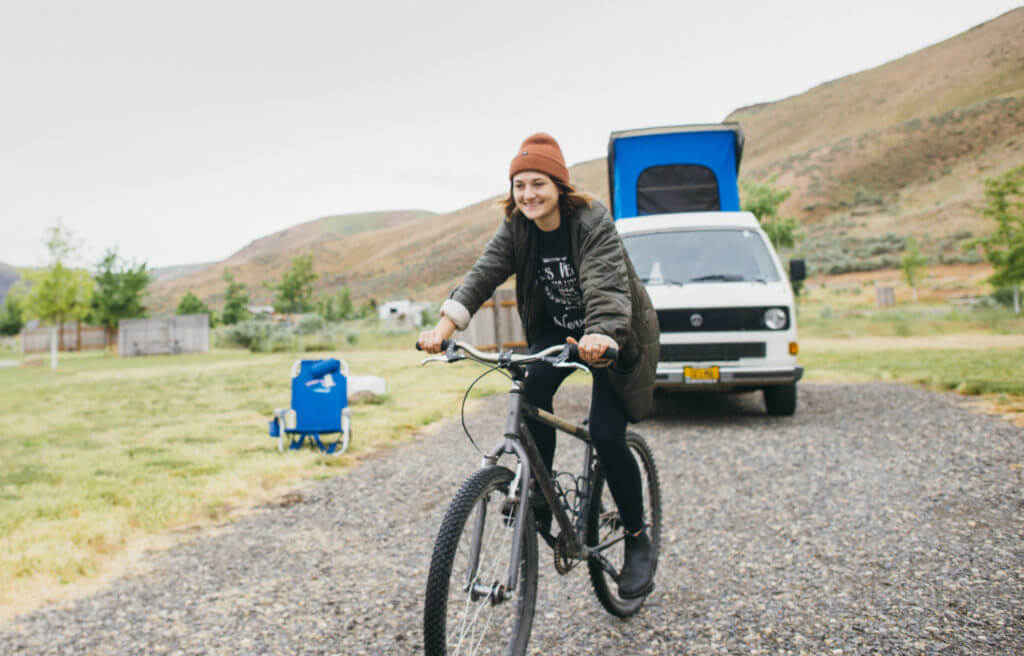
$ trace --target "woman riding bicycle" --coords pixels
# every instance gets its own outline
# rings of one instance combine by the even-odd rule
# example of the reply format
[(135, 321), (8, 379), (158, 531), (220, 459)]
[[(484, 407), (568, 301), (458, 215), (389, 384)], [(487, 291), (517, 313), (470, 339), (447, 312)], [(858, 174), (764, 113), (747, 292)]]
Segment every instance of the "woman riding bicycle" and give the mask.
[[(518, 309), (531, 353), (559, 343), (577, 343), (581, 359), (594, 366), (589, 422), (590, 435), (627, 533), (624, 565), (619, 578), (619, 594), (624, 598), (639, 598), (651, 590), (653, 574), (652, 545), (644, 527), (642, 489), (640, 471), (625, 442), (626, 421), (638, 421), (651, 410), (659, 337), (658, 320), (649, 298), (626, 253), (607, 207), (569, 185), (569, 173), (559, 145), (549, 134), (536, 133), (525, 140), (510, 163), (510, 194), (503, 202), (505, 217), (466, 277), (441, 308), (442, 317), (434, 329), (420, 333), (419, 346), (435, 354), (457, 329), (466, 329), (471, 317), (502, 283), (515, 274)], [(571, 370), (536, 362), (527, 368), (525, 400), (538, 407), (551, 412), (555, 391)], [(555, 429), (535, 421), (526, 420), (549, 472), (555, 452)], [(537, 509), (538, 527), (546, 534), (551, 521), (550, 508)], [(619, 358), (609, 366), (601, 367), (601, 358), (608, 346), (618, 349)]]

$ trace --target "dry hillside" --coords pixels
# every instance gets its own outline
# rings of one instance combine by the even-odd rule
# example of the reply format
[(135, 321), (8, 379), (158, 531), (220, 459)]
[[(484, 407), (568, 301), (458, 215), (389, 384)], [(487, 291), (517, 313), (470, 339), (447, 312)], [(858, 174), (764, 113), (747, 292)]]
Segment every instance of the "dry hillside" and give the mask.
[[(801, 219), (806, 237), (797, 250), (810, 259), (812, 272), (831, 273), (895, 266), (910, 234), (917, 237), (935, 263), (971, 263), (978, 256), (962, 252), (962, 241), (990, 229), (977, 212), (982, 203), (982, 181), (1024, 161), (1024, 7), (883, 66), (826, 83), (794, 97), (739, 109), (726, 119), (741, 122), (748, 140), (740, 177), (745, 180), (771, 180), (794, 191), (783, 212)], [(314, 249), (319, 291), (332, 291), (347, 284), (359, 300), (406, 295), (439, 300), (468, 268), (501, 216), (493, 198), (442, 216), (415, 211), (331, 217), (297, 226), (256, 241), (223, 262), (152, 285), (151, 304), (156, 311), (168, 311), (189, 288), (217, 307), (223, 294), (222, 271), (228, 266), (248, 285), (256, 301), (268, 301), (271, 294), (260, 286), (261, 281), (279, 279), (293, 256)], [(571, 167), (574, 183), (608, 201), (606, 161), (600, 158)], [(608, 126), (613, 130), (642, 126)]]
[(977, 213), (983, 203), (982, 180), (1024, 162), (1024, 8), (1020, 8), (971, 29), (962, 34), (879, 67), (835, 80), (784, 100), (738, 109), (727, 118), (741, 123), (747, 136), (742, 178), (762, 181), (772, 179), (795, 192), (783, 208), (786, 214), (799, 217), (808, 228), (802, 250), (822, 272), (893, 265), (908, 235), (915, 235), (935, 261), (952, 263), (972, 260), (960, 247), (965, 238), (990, 229)]

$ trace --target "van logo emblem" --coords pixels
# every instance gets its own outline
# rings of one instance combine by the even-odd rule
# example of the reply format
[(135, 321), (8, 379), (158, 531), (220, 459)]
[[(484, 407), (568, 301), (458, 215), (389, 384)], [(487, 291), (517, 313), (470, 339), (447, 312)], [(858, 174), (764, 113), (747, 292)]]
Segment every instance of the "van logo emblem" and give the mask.
[(703, 323), (703, 317), (697, 313), (693, 313), (689, 319), (690, 323), (693, 328), (700, 328)]

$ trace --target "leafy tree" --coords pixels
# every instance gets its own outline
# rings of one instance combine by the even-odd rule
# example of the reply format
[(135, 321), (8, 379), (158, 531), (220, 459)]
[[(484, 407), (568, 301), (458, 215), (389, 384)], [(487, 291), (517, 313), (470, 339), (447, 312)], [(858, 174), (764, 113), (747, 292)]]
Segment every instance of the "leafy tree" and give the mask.
[(70, 320), (81, 320), (89, 313), (93, 282), (87, 271), (71, 268), (68, 264), (78, 251), (78, 247), (71, 232), (59, 220), (54, 226), (47, 229), (45, 243), (50, 254), (51, 262), (44, 270), (28, 273), (26, 277), (30, 285), (24, 308), (28, 316), (56, 324), (59, 343), (58, 350), (63, 348), (63, 324)]
[(93, 277), (95, 288), (91, 301), (90, 318), (105, 327), (109, 338), (121, 319), (141, 318), (146, 316), (146, 311), (143, 301), (148, 284), (152, 281), (152, 274), (145, 263), (132, 265), (127, 264), (119, 257), (116, 247), (107, 250), (97, 266)]
[(921, 253), (919, 249), (916, 240), (909, 236), (903, 256), (900, 261), (903, 279), (912, 289), (914, 303), (918, 301), (916, 287), (920, 279), (921, 274), (928, 262), (928, 258)]
[(176, 309), (175, 314), (178, 315), (204, 314), (210, 315), (211, 323), (213, 322), (213, 314), (209, 307), (204, 303), (190, 290), (183, 296)]
[(966, 244), (967, 248), (981, 247), (987, 260), (993, 265), (994, 273), (988, 280), (996, 288), (1010, 288), (1013, 292), (1015, 312), (1020, 313), (1020, 286), (1024, 279), (1024, 164), (1008, 171), (1002, 175), (984, 180), (987, 203), (981, 214), (998, 222), (995, 231), (987, 236), (972, 240)]
[(768, 183), (745, 181), (740, 185), (744, 196), (740, 207), (745, 211), (750, 211), (757, 217), (763, 229), (776, 249), (783, 248), (793, 248), (797, 240), (804, 236), (798, 232), (799, 222), (794, 218), (779, 217), (779, 209), (781, 205), (791, 194), (791, 189), (779, 189), (774, 184), (776, 179), (774, 176)]
[(323, 298), (318, 302), (318, 306), (317, 313), (327, 321), (337, 321), (352, 318), (355, 313), (355, 309), (354, 304), (351, 298), (351, 293), (348, 287), (343, 286), (334, 296)]
[(9, 289), (5, 298), (3, 307), (0, 311), (0, 335), (9, 336), (19, 334), (24, 325), (24, 311), (20, 286), (16, 285)]
[(225, 296), (225, 305), (221, 317), (222, 322), (227, 325), (232, 325), (248, 319), (250, 315), (248, 308), (251, 301), (245, 284), (237, 281), (231, 273), (229, 269), (225, 268), (222, 278), (227, 285)]
[(290, 268), (285, 273), (281, 281), (275, 285), (269, 285), (275, 292), (274, 307), (277, 312), (286, 313), (307, 313), (314, 310), (313, 295), (313, 283), (319, 276), (313, 270), (313, 254), (298, 255), (292, 259)]

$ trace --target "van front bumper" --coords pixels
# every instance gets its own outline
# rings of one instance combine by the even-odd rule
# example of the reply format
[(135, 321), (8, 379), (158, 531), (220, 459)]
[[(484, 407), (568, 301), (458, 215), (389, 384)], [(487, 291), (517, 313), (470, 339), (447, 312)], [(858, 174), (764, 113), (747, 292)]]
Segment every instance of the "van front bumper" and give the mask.
[[(767, 366), (717, 365), (713, 363), (703, 362), (690, 365), (682, 364), (658, 364), (655, 385), (659, 387), (685, 388), (695, 390), (722, 390), (747, 387), (760, 387), (772, 385), (792, 384), (800, 380), (805, 370), (799, 365)], [(699, 380), (701, 381), (687, 380), (684, 371), (686, 367), (693, 367), (707, 369), (713, 366), (718, 366), (719, 376), (717, 381)]]

